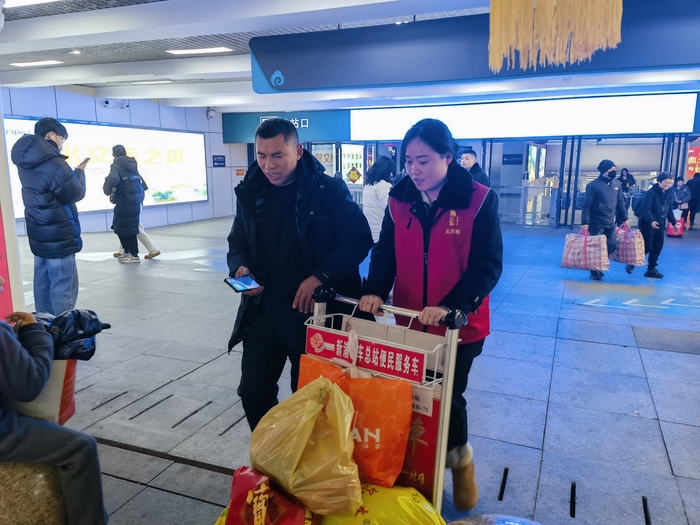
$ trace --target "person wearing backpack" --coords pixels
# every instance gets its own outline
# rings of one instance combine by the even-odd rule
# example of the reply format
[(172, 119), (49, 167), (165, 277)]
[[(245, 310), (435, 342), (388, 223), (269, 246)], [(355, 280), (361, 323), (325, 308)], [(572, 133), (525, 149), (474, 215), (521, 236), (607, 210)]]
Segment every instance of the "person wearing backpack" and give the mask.
[(668, 191), (673, 185), (673, 174), (666, 172), (662, 172), (657, 176), (655, 185), (644, 194), (640, 206), (639, 219), (639, 228), (644, 238), (645, 244), (645, 253), (649, 254), (647, 271), (644, 275), (645, 277), (661, 279), (663, 275), (657, 271), (657, 261), (663, 247), (667, 218), (678, 230), (679, 224), (672, 213), (671, 196)]
[(110, 201), (115, 204), (112, 228), (119, 238), (124, 250), (124, 255), (118, 258), (120, 263), (139, 263), (137, 236), (139, 232), (140, 214), (141, 205), (144, 199), (144, 189), (141, 176), (138, 171), (137, 161), (132, 157), (127, 157), (125, 147), (121, 145), (116, 145), (112, 148), (114, 160), (109, 173), (105, 180), (103, 188), (104, 193), (110, 196)]

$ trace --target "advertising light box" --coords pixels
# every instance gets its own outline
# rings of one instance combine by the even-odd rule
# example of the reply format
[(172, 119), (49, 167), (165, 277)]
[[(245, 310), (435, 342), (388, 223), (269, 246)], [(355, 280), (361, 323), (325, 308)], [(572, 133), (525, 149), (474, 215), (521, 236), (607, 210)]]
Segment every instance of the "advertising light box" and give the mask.
[[(64, 145), (62, 153), (68, 157), (67, 161), (74, 169), (86, 156), (91, 158), (86, 169), (86, 197), (76, 204), (80, 212), (107, 210), (113, 207), (102, 188), (113, 161), (112, 146), (120, 144), (126, 148), (128, 156), (134, 157), (138, 163), (138, 169), (148, 186), (144, 202), (144, 206), (203, 201), (208, 200), (204, 138), (201, 133), (167, 131), (118, 126), (68, 122), (62, 121), (70, 135)], [(33, 133), (36, 120), (4, 118), (8, 159), (12, 148), (22, 135)], [(16, 167), (10, 160), (9, 165), (15, 217), (20, 218), (24, 216), (24, 208), (21, 195), (21, 185)]]

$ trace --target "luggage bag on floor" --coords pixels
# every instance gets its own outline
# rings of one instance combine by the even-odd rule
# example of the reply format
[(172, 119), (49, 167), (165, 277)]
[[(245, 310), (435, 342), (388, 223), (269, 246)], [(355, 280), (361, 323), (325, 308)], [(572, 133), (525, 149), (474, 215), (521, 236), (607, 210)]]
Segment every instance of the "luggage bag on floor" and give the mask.
[(667, 226), (667, 236), (670, 237), (682, 238), (685, 227), (685, 221), (682, 217), (681, 219), (677, 220), (677, 224), (680, 224), (679, 228), (677, 229), (669, 222)]

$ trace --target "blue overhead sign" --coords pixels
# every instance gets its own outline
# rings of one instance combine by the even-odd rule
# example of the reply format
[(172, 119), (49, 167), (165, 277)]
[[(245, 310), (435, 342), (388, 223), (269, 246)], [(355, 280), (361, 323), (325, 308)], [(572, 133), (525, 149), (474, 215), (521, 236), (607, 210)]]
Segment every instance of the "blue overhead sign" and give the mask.
[(350, 110), (334, 110), (330, 111), (271, 112), (267, 113), (226, 113), (222, 114), (223, 128), (223, 143), (255, 143), (255, 131), (262, 121), (276, 117), (288, 119), (295, 125), (301, 142), (337, 142), (350, 140)]

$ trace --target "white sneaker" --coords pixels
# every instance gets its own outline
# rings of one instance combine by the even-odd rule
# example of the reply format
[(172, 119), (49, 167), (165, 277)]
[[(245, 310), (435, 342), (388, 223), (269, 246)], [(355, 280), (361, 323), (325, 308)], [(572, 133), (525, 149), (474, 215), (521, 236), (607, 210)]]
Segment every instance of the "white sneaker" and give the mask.
[(140, 256), (134, 256), (130, 254), (125, 254), (125, 256), (118, 259), (120, 263), (128, 264), (135, 263), (140, 263), (141, 261), (139, 257)]

